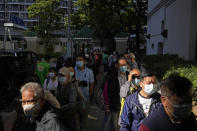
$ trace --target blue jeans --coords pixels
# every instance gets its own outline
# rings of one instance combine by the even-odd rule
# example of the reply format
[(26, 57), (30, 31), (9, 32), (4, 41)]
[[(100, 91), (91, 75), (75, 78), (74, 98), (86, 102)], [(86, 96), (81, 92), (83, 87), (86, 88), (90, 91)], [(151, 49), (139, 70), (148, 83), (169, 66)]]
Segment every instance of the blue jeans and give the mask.
[(80, 87), (82, 91), (85, 98), (85, 101), (88, 101), (89, 99), (89, 88), (87, 87)]

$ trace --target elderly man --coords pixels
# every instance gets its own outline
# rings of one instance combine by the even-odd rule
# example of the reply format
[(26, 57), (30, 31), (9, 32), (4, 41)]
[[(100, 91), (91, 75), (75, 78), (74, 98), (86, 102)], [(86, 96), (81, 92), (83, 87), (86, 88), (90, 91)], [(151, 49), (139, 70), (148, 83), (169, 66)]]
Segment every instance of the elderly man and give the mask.
[(58, 118), (56, 112), (55, 114), (55, 110), (46, 102), (44, 93), (42, 89), (40, 84), (31, 82), (26, 84), (21, 88), (22, 100), (22, 105), (25, 115), (31, 119), (35, 119), (36, 121), (36, 131), (58, 131), (64, 131), (66, 130), (61, 123)]
[(77, 91), (75, 87), (72, 83), (69, 69), (65, 67), (64, 67), (60, 69), (58, 73), (59, 85), (57, 89), (57, 98), (60, 103), (61, 108), (60, 106), (61, 115), (63, 122), (69, 129), (70, 130), (74, 131), (78, 130), (76, 128), (76, 109), (77, 95)]

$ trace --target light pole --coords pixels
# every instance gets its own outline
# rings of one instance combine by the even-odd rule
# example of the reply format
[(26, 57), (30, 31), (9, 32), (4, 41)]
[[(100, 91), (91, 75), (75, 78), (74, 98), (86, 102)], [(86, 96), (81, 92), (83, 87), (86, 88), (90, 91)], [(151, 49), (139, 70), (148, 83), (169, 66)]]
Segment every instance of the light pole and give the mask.
[[(4, 0), (4, 23), (8, 22), (7, 13), (7, 0)], [(4, 38), (3, 45), (3, 49), (5, 49), (5, 47), (7, 39), (7, 31), (8, 27), (5, 27), (4, 30)]]
[(73, 54), (72, 53), (73, 53), (72, 49), (73, 51), (72, 47), (71, 34), (70, 28), (71, 22), (71, 4), (72, 0), (68, 0), (68, 44), (70, 44), (70, 50), (71, 52), (70, 51), (71, 58), (73, 58)]

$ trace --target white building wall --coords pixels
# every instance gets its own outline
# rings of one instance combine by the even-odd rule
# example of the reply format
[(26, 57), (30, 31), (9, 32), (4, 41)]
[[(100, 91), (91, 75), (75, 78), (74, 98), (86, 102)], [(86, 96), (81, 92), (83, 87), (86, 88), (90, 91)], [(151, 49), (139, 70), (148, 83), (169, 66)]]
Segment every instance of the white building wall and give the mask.
[[(150, 41), (148, 38), (147, 43), (148, 43), (147, 46), (147, 54), (157, 54), (158, 44), (159, 42), (163, 42), (163, 38), (161, 34), (161, 23), (163, 19), (164, 21), (164, 8), (161, 8), (161, 9), (157, 11), (157, 12), (152, 15), (152, 16), (148, 21), (148, 34), (152, 35), (151, 36), (151, 37)], [(154, 45), (154, 48), (152, 48), (152, 45)]]
[[(148, 29), (148, 33), (146, 33), (151, 35), (151, 40), (147, 39), (147, 54), (158, 54), (158, 43), (163, 41), (164, 45), (163, 50), (163, 54), (177, 54), (181, 57), (188, 60), (193, 60), (195, 57), (195, 52), (196, 54), (195, 48), (197, 45), (197, 14), (196, 16), (197, 8), (197, 0), (166, 0), (158, 1), (162, 2), (162, 7), (156, 5), (160, 2), (154, 3), (155, 0), (149, 0), (149, 8)], [(168, 29), (168, 36), (169, 37), (165, 38), (161, 35), (155, 35), (161, 33), (161, 21), (164, 20), (164, 29)], [(156, 6), (158, 10), (154, 10), (155, 8)], [(154, 48), (152, 48), (152, 44), (154, 44)], [(155, 11), (156, 12), (151, 11), (153, 10)]]
[(164, 54), (170, 53), (171, 54), (177, 54), (181, 57), (187, 59), (189, 59), (189, 46), (188, 46), (190, 31), (190, 7), (190, 0), (176, 0), (176, 1), (167, 7), (166, 7), (165, 11), (166, 15), (165, 24), (165, 28), (168, 29), (168, 36), (164, 44)]
[(148, 0), (148, 13), (150, 13), (150, 12), (156, 5), (160, 3), (160, 1), (163, 1), (161, 0)]
[(190, 26), (191, 24), (190, 30), (191, 28), (190, 34), (189, 49), (190, 50), (189, 55), (189, 59), (195, 59), (195, 55), (197, 59), (197, 55), (195, 54), (197, 54), (196, 50), (197, 52), (197, 13), (196, 15), (197, 9), (197, 0), (192, 0), (192, 4), (190, 5), (192, 5), (191, 10), (192, 14), (191, 12), (191, 21), (189, 22), (191, 22)]

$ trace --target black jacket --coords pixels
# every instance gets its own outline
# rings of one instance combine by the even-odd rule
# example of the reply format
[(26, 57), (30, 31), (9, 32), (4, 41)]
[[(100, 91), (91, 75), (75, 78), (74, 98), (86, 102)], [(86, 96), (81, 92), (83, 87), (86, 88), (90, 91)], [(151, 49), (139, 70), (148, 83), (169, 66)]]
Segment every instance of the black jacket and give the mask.
[[(120, 103), (120, 86), (118, 78), (118, 69), (114, 67), (114, 68), (109, 69), (107, 73), (108, 89), (108, 94), (109, 100), (110, 110), (115, 112), (120, 111), (121, 104)], [(127, 72), (126, 71), (127, 80), (128, 78), (129, 73)]]
[(45, 104), (45, 105), (42, 109), (39, 114), (36, 118), (36, 131), (68, 131), (63, 125), (60, 120), (59, 121), (58, 115), (55, 110), (51, 108), (48, 104)]
[(119, 92), (120, 94), (120, 89), (118, 77), (118, 69), (116, 68), (112, 69), (108, 72), (108, 79), (107, 77), (108, 83), (108, 94), (109, 100), (110, 110), (115, 112), (120, 111), (120, 97)]
[(145, 118), (141, 126), (139, 131), (197, 131), (197, 122), (195, 117), (193, 113), (191, 113), (191, 115), (181, 123), (180, 124), (176, 124), (172, 123), (169, 117), (166, 113), (164, 108), (162, 104), (156, 111), (149, 115), (149, 117)]

